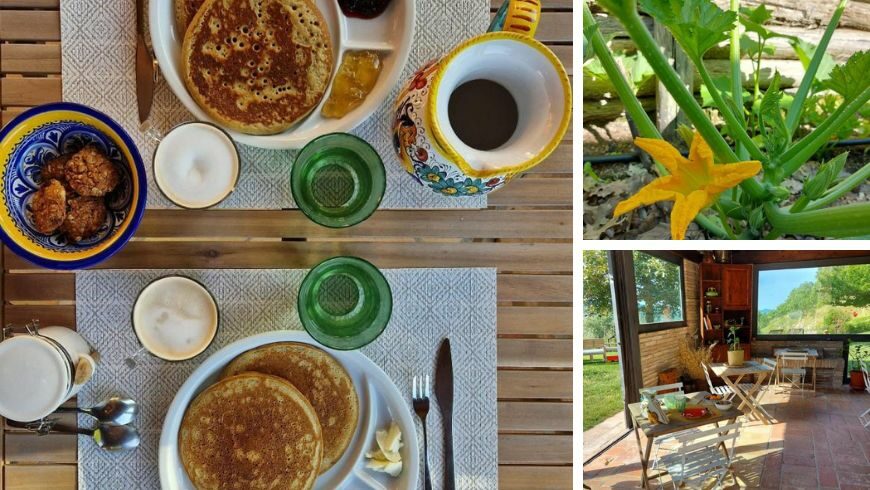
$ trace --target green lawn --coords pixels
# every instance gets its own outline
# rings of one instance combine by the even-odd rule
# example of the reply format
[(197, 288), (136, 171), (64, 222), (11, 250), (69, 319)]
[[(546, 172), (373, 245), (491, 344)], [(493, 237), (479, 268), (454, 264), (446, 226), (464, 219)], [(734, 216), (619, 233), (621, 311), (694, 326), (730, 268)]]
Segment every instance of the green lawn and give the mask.
[(584, 360), (583, 365), (583, 431), (588, 430), (607, 418), (623, 409), (623, 401), (620, 377), (619, 362), (604, 362), (600, 360)]

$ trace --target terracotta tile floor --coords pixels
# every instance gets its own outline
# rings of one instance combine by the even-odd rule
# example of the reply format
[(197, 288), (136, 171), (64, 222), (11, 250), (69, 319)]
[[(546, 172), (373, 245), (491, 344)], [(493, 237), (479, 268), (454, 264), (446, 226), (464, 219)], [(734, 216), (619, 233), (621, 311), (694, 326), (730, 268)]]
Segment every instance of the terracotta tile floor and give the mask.
[[(733, 475), (726, 479), (726, 488), (791, 489), (813, 488), (836, 489), (870, 489), (870, 431), (865, 431), (856, 417), (870, 406), (870, 395), (864, 392), (832, 391), (818, 391), (814, 398), (810, 392), (804, 399), (798, 394), (766, 393), (761, 403), (774, 418), (774, 424), (768, 425), (741, 417), (743, 424), (735, 452), (737, 459), (733, 466)], [(594, 489), (640, 487), (640, 460), (635, 435), (631, 434), (584, 467), (584, 484)], [(666, 488), (673, 488), (665, 475), (663, 482)], [(651, 481), (651, 488), (658, 488), (658, 481)]]

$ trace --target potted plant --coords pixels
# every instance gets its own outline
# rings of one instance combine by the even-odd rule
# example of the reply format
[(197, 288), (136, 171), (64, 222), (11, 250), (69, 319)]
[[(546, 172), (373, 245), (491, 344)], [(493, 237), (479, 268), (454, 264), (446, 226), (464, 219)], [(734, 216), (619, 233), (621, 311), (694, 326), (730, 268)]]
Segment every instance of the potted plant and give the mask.
[(729, 346), (727, 354), (727, 361), (729, 366), (742, 366), (744, 361), (744, 352), (741, 347), (740, 340), (737, 334), (740, 328), (739, 326), (730, 326), (727, 342)]
[(854, 391), (863, 391), (866, 387), (863, 372), (860, 365), (860, 361), (866, 361), (869, 354), (866, 344), (857, 344), (854, 349), (847, 345), (847, 348), (850, 352), (850, 361), (854, 360), (855, 361), (850, 367), (850, 388)]

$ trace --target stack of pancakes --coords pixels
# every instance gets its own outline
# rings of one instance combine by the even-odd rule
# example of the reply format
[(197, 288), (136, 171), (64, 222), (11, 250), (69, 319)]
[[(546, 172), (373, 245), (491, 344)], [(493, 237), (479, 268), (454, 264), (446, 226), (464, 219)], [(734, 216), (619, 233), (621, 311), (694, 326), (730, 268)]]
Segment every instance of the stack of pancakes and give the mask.
[(318, 475), (324, 473), (339, 460), (349, 445), (356, 429), (359, 416), (359, 403), (352, 380), (340, 363), (325, 351), (308, 344), (287, 342), (267, 345), (244, 353), (232, 361), (224, 370), (219, 381), (198, 395), (187, 409), (180, 429), (179, 448), (182, 462), (190, 479), (198, 489), (263, 488), (312, 488)]
[(182, 76), (192, 97), (208, 115), (225, 127), (249, 134), (274, 134), (288, 129), (307, 115), (319, 104), (327, 89), (333, 68), (333, 54), (328, 26), (319, 9), (309, 0), (175, 0), (178, 27), (185, 32), (182, 50)]

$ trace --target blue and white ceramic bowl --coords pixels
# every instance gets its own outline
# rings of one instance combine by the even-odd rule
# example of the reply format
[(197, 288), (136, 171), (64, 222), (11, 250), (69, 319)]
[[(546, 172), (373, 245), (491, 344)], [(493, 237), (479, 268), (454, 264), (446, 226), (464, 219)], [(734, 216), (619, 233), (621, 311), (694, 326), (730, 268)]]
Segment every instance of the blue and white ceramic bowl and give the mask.
[[(0, 193), (0, 240), (18, 255), (38, 265), (49, 268), (66, 270), (90, 267), (108, 258), (121, 249), (133, 235), (139, 224), (145, 209), (147, 181), (143, 161), (132, 140), (120, 125), (104, 114), (86, 106), (70, 103), (55, 103), (32, 108), (13, 119), (0, 133), (0, 174), (3, 178)], [(118, 168), (121, 178), (118, 187), (107, 196), (106, 203), (109, 210), (106, 222), (94, 236), (78, 243), (72, 243), (59, 233), (49, 236), (39, 233), (33, 226), (30, 201), (42, 182), (41, 167), (48, 160), (58, 155), (74, 152), (88, 144), (93, 144), (100, 148)]]

